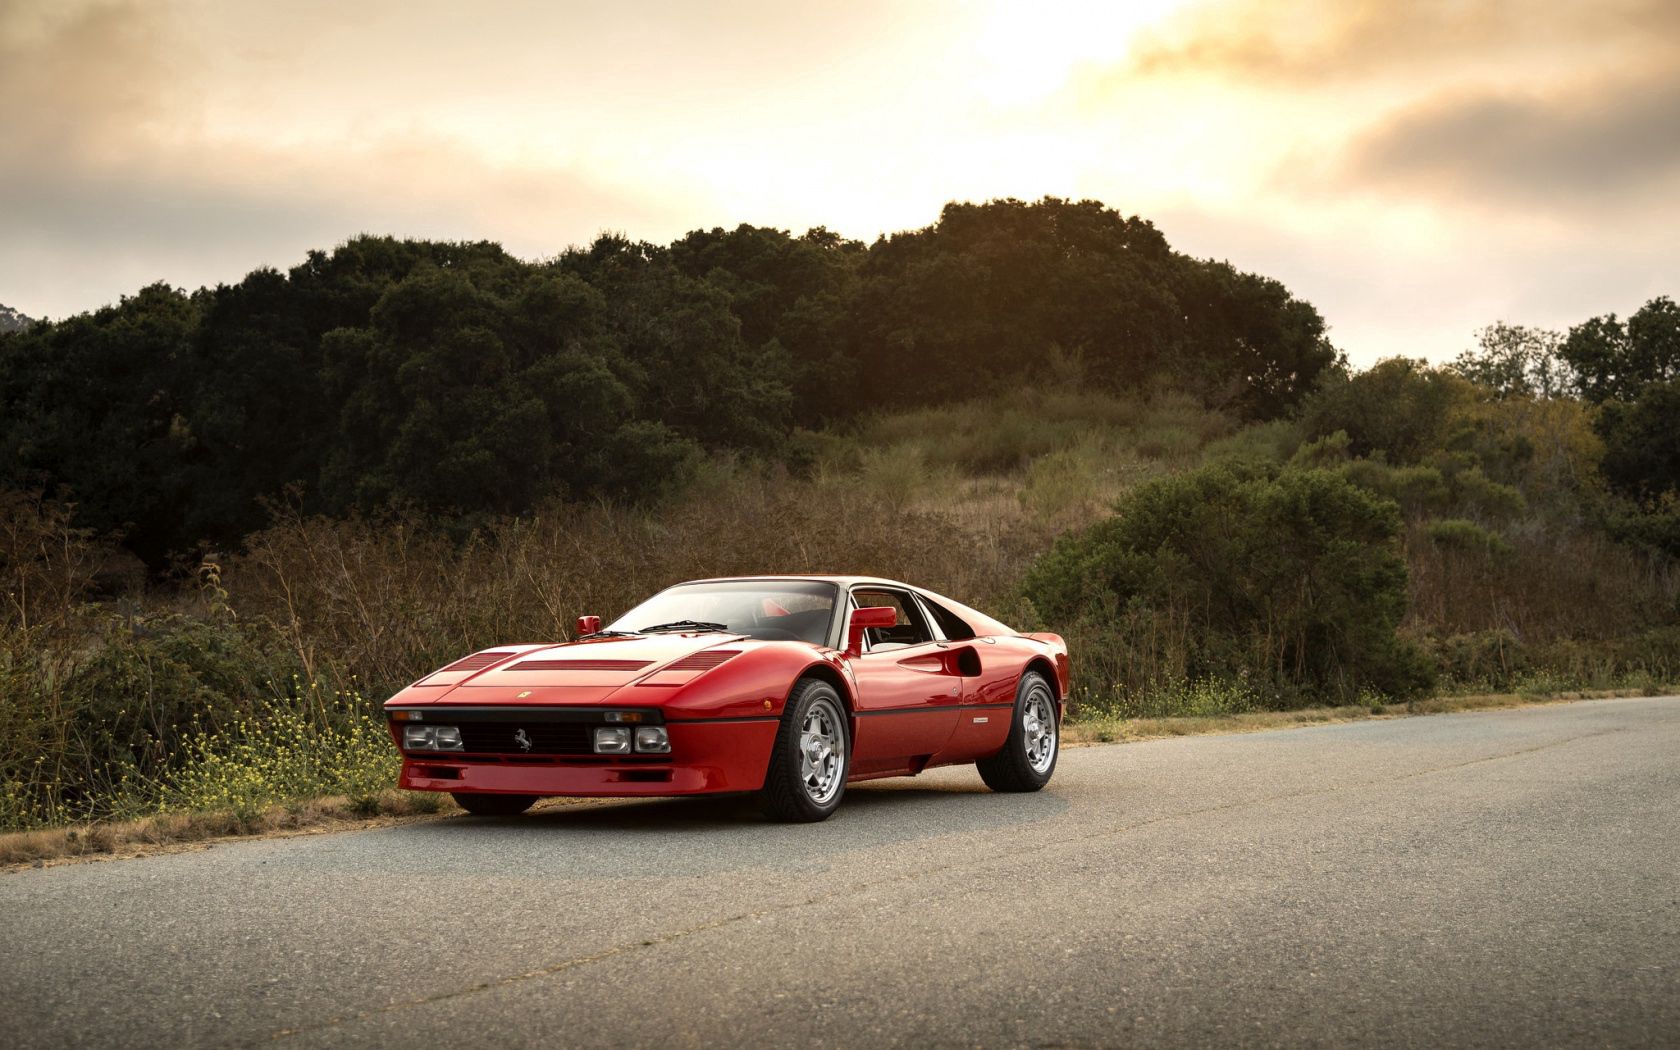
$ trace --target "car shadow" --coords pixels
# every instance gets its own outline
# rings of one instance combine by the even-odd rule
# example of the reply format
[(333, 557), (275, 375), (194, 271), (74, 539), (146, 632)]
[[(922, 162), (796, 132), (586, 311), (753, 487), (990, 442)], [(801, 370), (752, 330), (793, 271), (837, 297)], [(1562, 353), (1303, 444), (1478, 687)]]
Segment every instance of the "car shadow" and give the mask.
[(976, 779), (972, 785), (962, 782), (881, 781), (850, 786), (836, 814), (818, 824), (780, 824), (765, 819), (752, 795), (635, 800), (621, 799), (552, 804), (515, 818), (455, 817), (394, 827), (371, 833), (387, 838), (385, 854), (395, 858), (425, 857), (424, 869), (438, 874), (508, 873), (564, 878), (670, 876), (752, 867), (802, 872), (822, 870), (846, 853), (932, 841), (943, 837), (1029, 824), (1053, 818), (1066, 810), (1069, 803), (1052, 788), (1032, 794), (1000, 794), (989, 791)]

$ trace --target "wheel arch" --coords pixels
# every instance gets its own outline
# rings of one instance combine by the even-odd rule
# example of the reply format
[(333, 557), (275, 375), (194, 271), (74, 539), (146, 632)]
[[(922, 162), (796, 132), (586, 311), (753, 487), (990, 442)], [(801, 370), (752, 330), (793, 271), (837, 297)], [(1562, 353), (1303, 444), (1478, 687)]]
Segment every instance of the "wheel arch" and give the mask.
[(1035, 656), (1029, 660), (1023, 669), (1023, 674), (1034, 671), (1038, 672), (1046, 681), (1058, 703), (1062, 702), (1064, 698), (1060, 694), (1058, 677), (1054, 666), (1047, 657)]
[[(809, 678), (815, 678), (831, 685), (839, 696), (848, 718), (855, 718), (855, 705), (849, 684), (839, 670), (829, 663), (818, 661), (804, 668), (794, 679), (789, 688), (788, 699), (791, 699), (793, 690), (797, 688), (800, 681)], [(784, 712), (786, 708), (786, 700), (784, 700)]]
[(1061, 694), (1059, 679), (1054, 664), (1046, 656), (1033, 656), (1023, 668), (1023, 674), (1035, 671), (1043, 677), (1055, 701), (1057, 718), (1059, 722), (1066, 717), (1065, 698)]

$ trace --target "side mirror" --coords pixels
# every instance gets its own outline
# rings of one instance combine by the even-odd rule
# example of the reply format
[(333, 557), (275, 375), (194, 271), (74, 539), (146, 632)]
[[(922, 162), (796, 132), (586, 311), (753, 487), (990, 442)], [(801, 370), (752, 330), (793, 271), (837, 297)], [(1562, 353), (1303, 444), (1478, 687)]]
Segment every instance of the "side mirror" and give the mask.
[(598, 633), (601, 628), (601, 618), (596, 615), (579, 616), (576, 622), (578, 636), (582, 637)]
[(851, 615), (847, 636), (847, 651), (851, 656), (861, 655), (864, 631), (868, 629), (890, 627), (897, 625), (898, 611), (892, 607), (866, 607), (857, 609)]

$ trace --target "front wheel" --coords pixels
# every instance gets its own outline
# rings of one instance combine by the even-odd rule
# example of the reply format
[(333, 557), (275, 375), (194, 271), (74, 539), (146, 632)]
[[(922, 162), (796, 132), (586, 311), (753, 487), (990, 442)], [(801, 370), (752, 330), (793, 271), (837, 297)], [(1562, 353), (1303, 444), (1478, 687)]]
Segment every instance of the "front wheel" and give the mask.
[(458, 805), (472, 815), (489, 816), (514, 816), (522, 813), (533, 805), (537, 796), (525, 795), (452, 792), (452, 796)]
[(824, 820), (839, 806), (849, 768), (848, 728), (843, 705), (835, 688), (819, 679), (805, 679), (798, 684), (789, 699), (774, 744), (761, 797), (766, 816), (783, 822), (812, 822)]
[(1059, 754), (1059, 729), (1054, 695), (1044, 677), (1034, 670), (1024, 673), (1018, 685), (1010, 732), (1002, 750), (995, 755), (977, 762), (977, 767), (985, 783), (995, 792), (1027, 792), (1040, 790), (1051, 778)]

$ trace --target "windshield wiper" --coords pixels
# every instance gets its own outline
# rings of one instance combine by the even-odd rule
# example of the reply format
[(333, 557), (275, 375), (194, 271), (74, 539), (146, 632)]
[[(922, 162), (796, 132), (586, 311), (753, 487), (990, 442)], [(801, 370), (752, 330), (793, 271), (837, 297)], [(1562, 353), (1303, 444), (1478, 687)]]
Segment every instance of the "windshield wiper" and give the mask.
[(652, 633), (671, 630), (715, 631), (728, 631), (728, 624), (693, 620), (680, 620), (642, 628), (639, 633)]
[(637, 636), (638, 632), (612, 630), (603, 630), (580, 636), (575, 640), (583, 640), (599, 638), (628, 637), (633, 637)]

